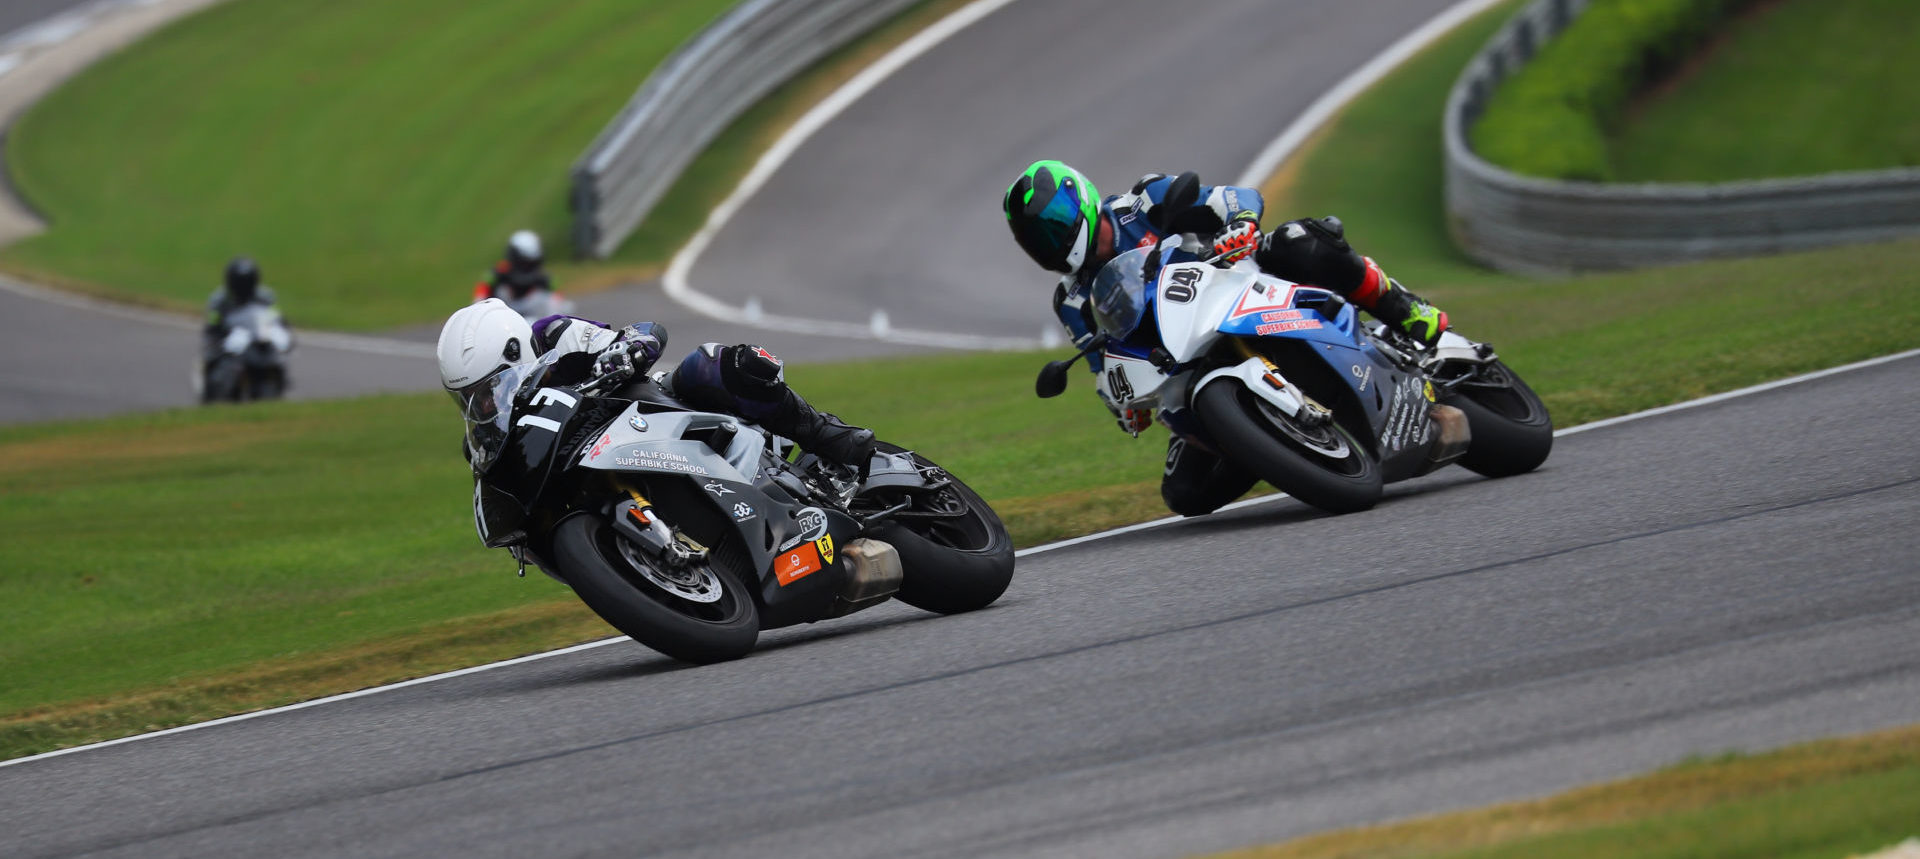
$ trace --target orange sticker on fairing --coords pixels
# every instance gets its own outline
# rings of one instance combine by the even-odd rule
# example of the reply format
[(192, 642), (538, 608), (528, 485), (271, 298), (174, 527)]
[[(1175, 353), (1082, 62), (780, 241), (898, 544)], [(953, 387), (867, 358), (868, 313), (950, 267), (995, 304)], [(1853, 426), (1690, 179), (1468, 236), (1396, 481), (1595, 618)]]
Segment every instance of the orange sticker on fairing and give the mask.
[(776, 559), (774, 570), (778, 584), (785, 586), (823, 568), (817, 547), (809, 541), (792, 550), (782, 554)]

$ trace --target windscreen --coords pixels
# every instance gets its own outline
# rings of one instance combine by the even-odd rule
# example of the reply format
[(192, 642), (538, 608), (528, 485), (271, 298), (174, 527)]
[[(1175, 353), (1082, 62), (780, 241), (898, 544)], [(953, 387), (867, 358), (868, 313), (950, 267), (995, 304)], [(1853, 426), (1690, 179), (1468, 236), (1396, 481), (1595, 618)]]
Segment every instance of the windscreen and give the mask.
[(450, 393), (464, 417), (470, 462), (476, 473), (484, 473), (499, 455), (507, 440), (515, 397), (528, 379), (543, 375), (560, 353), (556, 351), (542, 356), (539, 360), (528, 363), (507, 365), (478, 381)]
[(1117, 256), (1106, 264), (1097, 275), (1091, 290), (1094, 319), (1100, 329), (1116, 339), (1125, 338), (1137, 328), (1145, 314), (1148, 287), (1143, 276), (1156, 248), (1138, 248)]

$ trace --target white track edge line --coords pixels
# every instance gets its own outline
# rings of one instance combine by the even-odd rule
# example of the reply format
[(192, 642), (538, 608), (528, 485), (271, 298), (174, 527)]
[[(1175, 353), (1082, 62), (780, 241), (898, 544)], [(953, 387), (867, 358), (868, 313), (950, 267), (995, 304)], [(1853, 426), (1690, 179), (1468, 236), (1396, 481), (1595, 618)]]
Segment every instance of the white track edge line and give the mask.
[(1389, 46), (1317, 99), (1256, 157), (1235, 184), (1256, 188), (1270, 178), (1288, 157), (1340, 109), (1399, 65), (1453, 28), (1505, 0), (1462, 0)]
[(1041, 339), (968, 335), (899, 328), (877, 335), (868, 325), (851, 322), (768, 315), (748, 320), (744, 310), (694, 289), (687, 280), (690, 269), (727, 222), (811, 136), (860, 98), (917, 57), (1013, 0), (975, 0), (915, 34), (847, 81), (800, 118), (762, 156), (722, 202), (712, 210), (700, 230), (675, 254), (660, 282), (667, 297), (702, 315), (730, 323), (797, 333), (961, 349), (1038, 349), (1044, 346)]
[[(139, 323), (195, 331), (203, 327), (198, 320), (187, 315), (101, 299), (28, 283), (0, 275), (0, 290), (54, 305), (111, 316)], [(353, 352), (411, 358), (433, 358), (435, 353), (434, 347), (428, 344), (327, 331), (302, 331), (295, 328), (296, 343)]]
[[(141, 740), (201, 729), (357, 698), (388, 691), (584, 651), (629, 640), (622, 635), (575, 646), (457, 670), (258, 711), (8, 760), (0, 762), (0, 768)], [(1821, 378), (1920, 356), (1918, 348), (1683, 402), (1555, 431), (1556, 438), (1739, 398)], [(1190, 517), (1171, 516), (1016, 551), (1016, 559), (1165, 526)], [(1231, 503), (1215, 512), (1227, 512), (1275, 502), (1289, 497), (1278, 493)]]

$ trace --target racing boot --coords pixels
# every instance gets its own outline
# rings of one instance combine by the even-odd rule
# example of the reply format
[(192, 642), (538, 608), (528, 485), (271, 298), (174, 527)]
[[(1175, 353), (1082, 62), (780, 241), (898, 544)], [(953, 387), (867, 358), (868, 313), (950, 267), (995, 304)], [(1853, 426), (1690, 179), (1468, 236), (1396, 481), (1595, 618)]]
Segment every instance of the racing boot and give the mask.
[(1349, 296), (1354, 303), (1383, 322), (1402, 330), (1425, 347), (1431, 348), (1448, 327), (1448, 318), (1445, 312), (1406, 289), (1388, 276), (1368, 257), (1365, 261), (1366, 273), (1361, 286)]
[(793, 441), (802, 448), (833, 462), (864, 471), (875, 449), (875, 436), (871, 430), (846, 424), (833, 414), (816, 410), (789, 387), (785, 392), (772, 413), (760, 422), (768, 429)]
[(673, 374), (672, 387), (678, 397), (699, 408), (733, 413), (749, 419), (823, 458), (865, 472), (875, 446), (871, 430), (850, 426), (831, 414), (817, 411), (785, 383), (783, 362), (766, 348), (749, 344), (729, 346), (709, 342), (687, 356)]
[(1355, 252), (1344, 238), (1344, 226), (1338, 218), (1330, 216), (1322, 218), (1306, 218), (1287, 222), (1263, 238), (1253, 257), (1262, 269), (1292, 281), (1335, 290), (1379, 320), (1399, 328), (1425, 346), (1431, 347), (1447, 327), (1447, 315), (1387, 277), (1374, 261)]

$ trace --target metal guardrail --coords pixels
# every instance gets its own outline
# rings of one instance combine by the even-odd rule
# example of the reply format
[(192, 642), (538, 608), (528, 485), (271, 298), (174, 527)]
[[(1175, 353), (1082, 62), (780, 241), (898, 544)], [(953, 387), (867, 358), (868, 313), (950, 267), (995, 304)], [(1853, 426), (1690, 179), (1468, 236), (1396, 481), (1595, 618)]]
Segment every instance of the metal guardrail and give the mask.
[(603, 259), (614, 252), (703, 148), (745, 109), (805, 67), (900, 12), (919, 0), (744, 0), (669, 56), (648, 78), (571, 169), (575, 253)]
[(1584, 270), (1627, 268), (1708, 258), (1785, 252), (1839, 244), (1886, 240), (1920, 233), (1920, 169), (1906, 168), (1739, 182), (1626, 184), (1576, 182), (1520, 176), (1493, 165), (1471, 151), (1466, 135), (1500, 82), (1533, 58), (1535, 52), (1585, 10), (1588, 0), (1537, 0), (1501, 29), (1468, 65), (1450, 93), (1443, 121), (1448, 218), (1455, 241), (1473, 258), (1502, 270), (1553, 274)]

